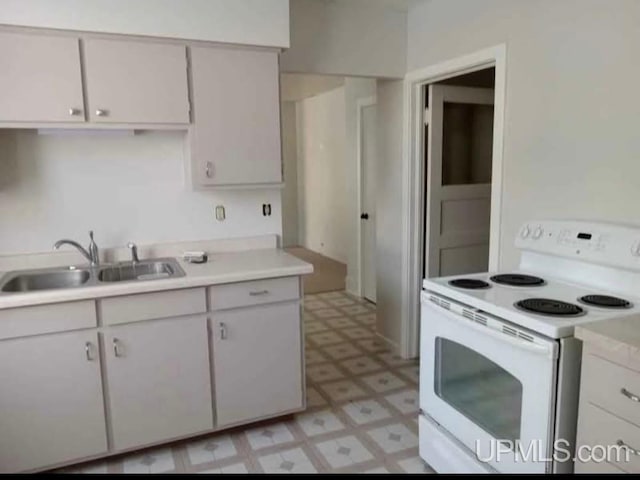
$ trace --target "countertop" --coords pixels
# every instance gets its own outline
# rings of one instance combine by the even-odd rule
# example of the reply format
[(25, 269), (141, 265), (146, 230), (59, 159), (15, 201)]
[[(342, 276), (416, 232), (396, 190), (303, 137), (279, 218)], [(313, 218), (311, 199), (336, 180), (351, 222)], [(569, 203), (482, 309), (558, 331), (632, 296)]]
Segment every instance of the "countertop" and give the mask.
[(594, 323), (577, 326), (575, 330), (575, 336), (588, 344), (592, 345), (602, 351), (607, 351), (618, 357), (631, 361), (640, 363), (640, 315), (635, 314), (623, 317), (595, 322)]
[[(184, 277), (145, 281), (125, 282), (94, 286), (60, 289), (23, 293), (0, 293), (0, 310), (10, 308), (108, 297), (179, 289), (278, 277), (303, 275), (313, 273), (313, 266), (279, 249), (261, 249), (226, 253), (210, 254), (208, 262), (204, 264), (192, 264), (184, 262), (181, 258), (176, 258), (186, 274)], [(0, 272), (1, 277), (8, 272)]]

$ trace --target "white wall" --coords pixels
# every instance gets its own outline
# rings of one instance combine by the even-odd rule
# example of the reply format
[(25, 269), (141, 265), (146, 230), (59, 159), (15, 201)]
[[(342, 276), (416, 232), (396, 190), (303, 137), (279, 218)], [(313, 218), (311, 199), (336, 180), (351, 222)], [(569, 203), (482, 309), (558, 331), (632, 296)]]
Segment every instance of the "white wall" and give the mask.
[(349, 0), (291, 0), (291, 48), (281, 55), (281, 70), (285, 72), (315, 73), (360, 76), (402, 78), (406, 71), (406, 37), (407, 13), (401, 9), (378, 6), (376, 2), (353, 2)]
[(345, 177), (346, 168), (345, 105), (345, 88), (341, 87), (297, 103), (297, 109), (299, 201), (299, 227), (301, 244), (305, 247), (346, 264), (348, 257), (349, 234), (347, 212), (352, 208), (348, 204)]
[(402, 256), (403, 234), (402, 192), (403, 116), (403, 81), (377, 81), (377, 102), (378, 144), (376, 177), (377, 185), (376, 219), (377, 283), (377, 332), (397, 347), (401, 341), (401, 328), (403, 292), (402, 287)]
[[(281, 233), (281, 203), (279, 190), (266, 190), (191, 192), (184, 187), (184, 133), (174, 132), (143, 133), (135, 136), (97, 136), (93, 135), (39, 136), (33, 130), (3, 131), (0, 137), (0, 252), (4, 254), (23, 252), (48, 251), (58, 238), (71, 238), (87, 243), (89, 229), (95, 230), (97, 243), (102, 247), (122, 246), (130, 240), (142, 244), (162, 242), (215, 239)], [(227, 219), (223, 222), (215, 220), (214, 207), (219, 204), (226, 206)], [(271, 217), (262, 217), (261, 204), (271, 202), (273, 213)]]
[(288, 74), (284, 73), (280, 75), (281, 97), (281, 101), (299, 101), (336, 88), (344, 85), (344, 77), (339, 76), (308, 74)]
[(416, 69), (503, 42), (507, 44), (507, 62), (504, 161), (504, 188), (500, 261), (503, 270), (515, 267), (519, 252), (512, 246), (520, 223), (532, 218), (575, 218), (639, 224), (640, 136), (637, 129), (640, 116), (640, 98), (637, 94), (640, 66), (637, 60), (640, 41), (640, 3), (636, 0), (537, 0), (434, 0), (411, 9), (409, 17), (408, 69)]
[(359, 271), (358, 256), (359, 250), (357, 228), (360, 221), (358, 207), (359, 202), (358, 195), (358, 145), (357, 126), (359, 111), (358, 100), (376, 96), (376, 83), (375, 79), (353, 78), (345, 78), (345, 124), (346, 146), (345, 184), (347, 200), (346, 227), (348, 231), (347, 260), (347, 270), (346, 287), (349, 292), (358, 295), (359, 291)]
[(297, 246), (301, 243), (299, 242), (298, 221), (298, 197), (297, 138), (296, 115), (296, 103), (291, 101), (286, 101), (281, 103), (282, 150), (283, 160), (283, 170), (285, 187), (282, 190), (282, 243), (283, 247)]
[(289, 0), (0, 0), (0, 24), (126, 34), (179, 38), (242, 44), (289, 47)]

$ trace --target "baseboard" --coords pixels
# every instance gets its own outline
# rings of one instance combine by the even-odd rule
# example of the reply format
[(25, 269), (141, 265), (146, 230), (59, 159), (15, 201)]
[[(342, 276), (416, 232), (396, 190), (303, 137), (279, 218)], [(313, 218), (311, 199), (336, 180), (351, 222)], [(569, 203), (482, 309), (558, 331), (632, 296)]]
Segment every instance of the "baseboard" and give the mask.
[(399, 344), (386, 337), (380, 333), (376, 332), (377, 337), (387, 344), (389, 347), (393, 352), (393, 353), (401, 356), (401, 349)]
[(358, 287), (357, 283), (352, 277), (348, 276), (345, 279), (345, 286), (346, 292), (352, 295), (357, 297), (361, 297)]

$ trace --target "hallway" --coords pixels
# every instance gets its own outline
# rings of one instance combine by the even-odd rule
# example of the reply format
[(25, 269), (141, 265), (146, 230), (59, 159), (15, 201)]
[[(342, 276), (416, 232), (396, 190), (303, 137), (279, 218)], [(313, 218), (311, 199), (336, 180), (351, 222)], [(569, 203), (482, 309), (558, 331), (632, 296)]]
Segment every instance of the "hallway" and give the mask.
[(345, 290), (345, 281), (347, 273), (347, 265), (302, 247), (288, 247), (284, 251), (314, 265), (314, 274), (304, 276), (304, 294), (313, 294), (325, 292)]

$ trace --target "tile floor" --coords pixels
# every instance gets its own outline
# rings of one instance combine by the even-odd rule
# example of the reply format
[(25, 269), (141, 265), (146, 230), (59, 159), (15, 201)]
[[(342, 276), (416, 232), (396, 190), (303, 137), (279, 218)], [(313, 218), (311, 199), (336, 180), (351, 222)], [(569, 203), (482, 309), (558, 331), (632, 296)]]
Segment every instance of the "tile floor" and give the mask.
[(404, 360), (392, 354), (374, 334), (375, 305), (340, 292), (329, 292), (305, 296), (306, 359), (308, 409), (303, 413), (183, 441), (87, 464), (66, 468), (64, 472), (93, 473), (327, 473), (366, 472), (413, 473), (433, 472), (418, 456), (417, 416), (418, 406), (418, 367), (416, 362)]

